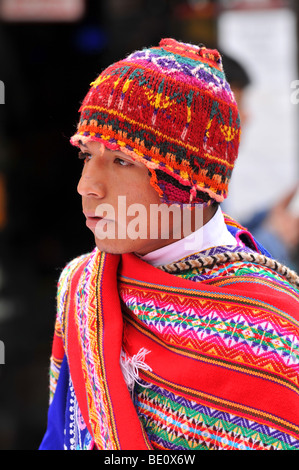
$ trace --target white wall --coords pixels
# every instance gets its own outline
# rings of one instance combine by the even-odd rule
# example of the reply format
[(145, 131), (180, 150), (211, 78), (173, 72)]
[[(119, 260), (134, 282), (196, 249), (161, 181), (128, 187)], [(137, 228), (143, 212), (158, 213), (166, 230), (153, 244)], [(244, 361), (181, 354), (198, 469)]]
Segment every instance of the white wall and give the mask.
[(298, 118), (299, 104), (292, 103), (291, 97), (295, 90), (291, 88), (291, 83), (298, 78), (296, 48), (296, 17), (290, 9), (273, 9), (275, 10), (245, 11), (231, 11), (223, 13), (219, 18), (218, 29), (219, 47), (225, 52), (241, 62), (248, 71), (253, 83), (246, 92), (245, 101), (249, 118), (243, 129), (240, 152), (230, 186), (229, 196), (224, 207), (229, 214), (241, 221), (245, 219), (264, 206), (270, 205), (286, 192), (298, 180)]

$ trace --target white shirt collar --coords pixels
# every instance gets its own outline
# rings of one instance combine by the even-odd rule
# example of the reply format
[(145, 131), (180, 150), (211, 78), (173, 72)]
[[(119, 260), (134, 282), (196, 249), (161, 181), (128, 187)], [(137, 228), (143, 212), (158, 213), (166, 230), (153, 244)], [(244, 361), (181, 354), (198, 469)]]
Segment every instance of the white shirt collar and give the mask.
[(208, 222), (193, 233), (186, 237), (142, 256), (137, 255), (143, 260), (154, 266), (164, 265), (172, 263), (191, 255), (216, 246), (231, 245), (236, 245), (237, 243), (236, 239), (231, 235), (226, 226), (221, 208), (219, 207), (214, 215)]

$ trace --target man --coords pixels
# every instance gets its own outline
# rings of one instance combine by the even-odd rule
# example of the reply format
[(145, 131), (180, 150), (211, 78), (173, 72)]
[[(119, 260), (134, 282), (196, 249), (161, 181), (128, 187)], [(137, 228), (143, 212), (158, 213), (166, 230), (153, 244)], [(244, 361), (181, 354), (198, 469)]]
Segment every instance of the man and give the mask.
[(163, 39), (158, 46), (138, 51), (104, 70), (93, 83), (82, 104), (80, 122), (71, 143), (80, 148), (79, 158), (84, 159), (84, 167), (78, 187), (88, 227), (94, 232), (96, 246), (93, 251), (70, 262), (61, 274), (58, 286), (58, 306), (51, 364), (51, 394), (47, 430), (40, 449), (182, 449), (299, 449), (298, 351), (298, 275), (272, 259), (248, 232), (221, 212), (219, 205), (227, 195), (228, 184), (238, 152), (240, 125), (236, 102), (224, 75), (218, 51), (178, 42), (173, 39)]
[[(263, 245), (271, 254), (275, 259), (288, 266), (296, 270), (298, 265), (299, 231), (299, 217), (290, 208), (292, 201), (296, 196), (299, 188), (298, 182), (284, 194), (271, 206), (266, 206), (260, 205), (257, 211), (250, 217), (240, 221)], [(242, 64), (226, 54), (222, 54), (222, 61), (226, 76), (236, 100), (242, 124), (243, 131), (250, 117), (244, 103), (244, 96), (247, 89), (251, 83), (251, 79)], [(222, 209), (226, 212), (231, 213), (230, 205), (225, 200), (225, 205), (222, 205)], [(238, 179), (238, 175), (234, 175), (236, 182)], [(231, 192), (233, 181), (230, 185)]]

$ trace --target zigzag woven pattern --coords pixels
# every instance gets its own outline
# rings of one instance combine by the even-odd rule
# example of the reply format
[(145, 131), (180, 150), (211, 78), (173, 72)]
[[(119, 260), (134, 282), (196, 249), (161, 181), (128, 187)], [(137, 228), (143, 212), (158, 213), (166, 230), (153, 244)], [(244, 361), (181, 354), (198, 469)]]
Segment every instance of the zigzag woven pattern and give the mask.
[[(280, 375), (288, 379), (288, 385), (299, 392), (298, 374), (299, 370), (299, 343), (298, 339), (299, 329), (298, 322), (287, 322), (282, 312), (268, 304), (255, 302), (247, 296), (232, 297), (223, 293), (209, 297), (199, 294), (187, 299), (181, 294), (176, 297), (176, 305), (173, 304), (173, 294), (168, 294), (153, 291), (150, 287), (145, 289), (135, 285), (128, 285), (126, 281), (122, 280), (121, 285), (121, 296), (127, 307), (134, 313), (135, 319), (145, 325), (152, 335), (169, 345), (177, 345), (183, 353), (188, 355), (190, 351), (203, 360), (207, 356), (220, 360), (231, 367), (255, 368), (262, 373), (273, 374), (273, 380), (280, 380)], [(217, 301), (217, 309), (214, 308)]]
[(138, 401), (139, 413), (147, 431), (152, 437), (152, 441), (156, 447), (161, 449), (180, 450), (222, 449), (229, 450), (290, 450), (299, 449), (299, 441), (291, 436), (257, 422), (253, 422), (243, 417), (214, 408), (212, 404), (208, 406), (179, 395), (172, 390), (170, 384), (168, 389), (163, 386), (154, 385), (144, 380), (144, 386), (137, 384), (136, 391)]
[[(214, 364), (228, 371), (233, 371), (275, 383), (299, 395), (299, 323), (269, 303), (255, 300), (244, 292), (236, 295), (226, 288), (210, 295), (203, 291), (187, 292), (177, 289), (162, 289), (154, 284), (141, 285), (138, 281), (119, 276), (119, 285), (125, 316), (130, 328), (136, 329), (176, 355), (198, 360), (201, 364)], [(299, 449), (299, 426), (287, 421), (283, 422), (274, 413), (267, 416), (263, 411), (245, 406), (241, 394), (238, 401), (228, 402), (222, 399), (220, 389), (218, 396), (208, 396), (185, 386), (180, 388), (176, 381), (167, 381), (158, 373), (141, 371), (140, 376), (144, 382), (136, 386), (136, 407), (154, 448), (175, 450), (188, 449)], [(285, 279), (269, 269), (235, 260), (236, 269), (222, 269), (221, 262), (217, 267), (217, 275), (209, 277), (216, 286), (229, 279), (229, 287), (241, 281), (258, 283), (293, 294), (298, 298), (298, 294)], [(210, 270), (198, 267), (181, 273), (177, 269), (176, 274), (205, 282)], [(218, 254), (214, 248), (213, 255)]]
[(240, 121), (235, 99), (226, 80), (222, 67), (221, 58), (217, 51), (178, 42), (172, 39), (163, 39), (159, 46), (135, 52), (126, 58), (110, 66), (92, 83), (80, 109), (81, 114), (77, 132), (71, 139), (73, 145), (91, 140), (102, 142), (109, 148), (123, 151), (145, 164), (151, 173), (151, 183), (158, 192), (164, 202), (194, 203), (199, 202), (209, 202), (211, 198), (221, 202), (227, 196), (228, 184), (237, 156), (240, 137)]

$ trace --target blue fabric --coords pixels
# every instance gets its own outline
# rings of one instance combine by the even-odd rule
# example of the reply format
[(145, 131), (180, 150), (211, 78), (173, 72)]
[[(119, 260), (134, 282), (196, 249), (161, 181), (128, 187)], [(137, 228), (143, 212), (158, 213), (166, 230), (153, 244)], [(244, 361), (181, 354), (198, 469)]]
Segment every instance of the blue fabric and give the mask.
[(53, 400), (48, 411), (48, 419), (47, 428), (39, 449), (40, 450), (87, 450), (93, 448), (93, 441), (83, 420), (70, 378), (69, 367), (65, 356), (62, 363), (58, 380)]
[[(253, 236), (249, 231), (247, 236), (247, 234), (243, 232), (240, 237), (241, 240), (250, 248), (254, 249), (254, 251), (256, 251), (254, 246), (252, 245), (251, 238), (253, 239), (261, 254), (262, 254), (268, 257), (272, 258), (272, 255), (266, 250), (262, 244), (258, 242), (254, 236)], [(227, 228), (231, 234), (232, 234), (235, 238), (239, 231), (241, 230), (238, 228), (233, 226), (227, 225)]]
[(62, 363), (56, 389), (53, 400), (48, 411), (48, 422), (47, 429), (41, 444), (39, 450), (64, 450), (64, 438), (65, 420), (67, 399), (69, 384), (69, 371), (67, 361), (65, 356)]
[(276, 234), (271, 228), (266, 227), (264, 223), (269, 214), (269, 209), (265, 209), (267, 210), (262, 210), (253, 215), (252, 218), (246, 221), (245, 225), (250, 232), (266, 247), (270, 250), (274, 258), (292, 269), (296, 270), (297, 268), (291, 257), (287, 248), (284, 243)]

